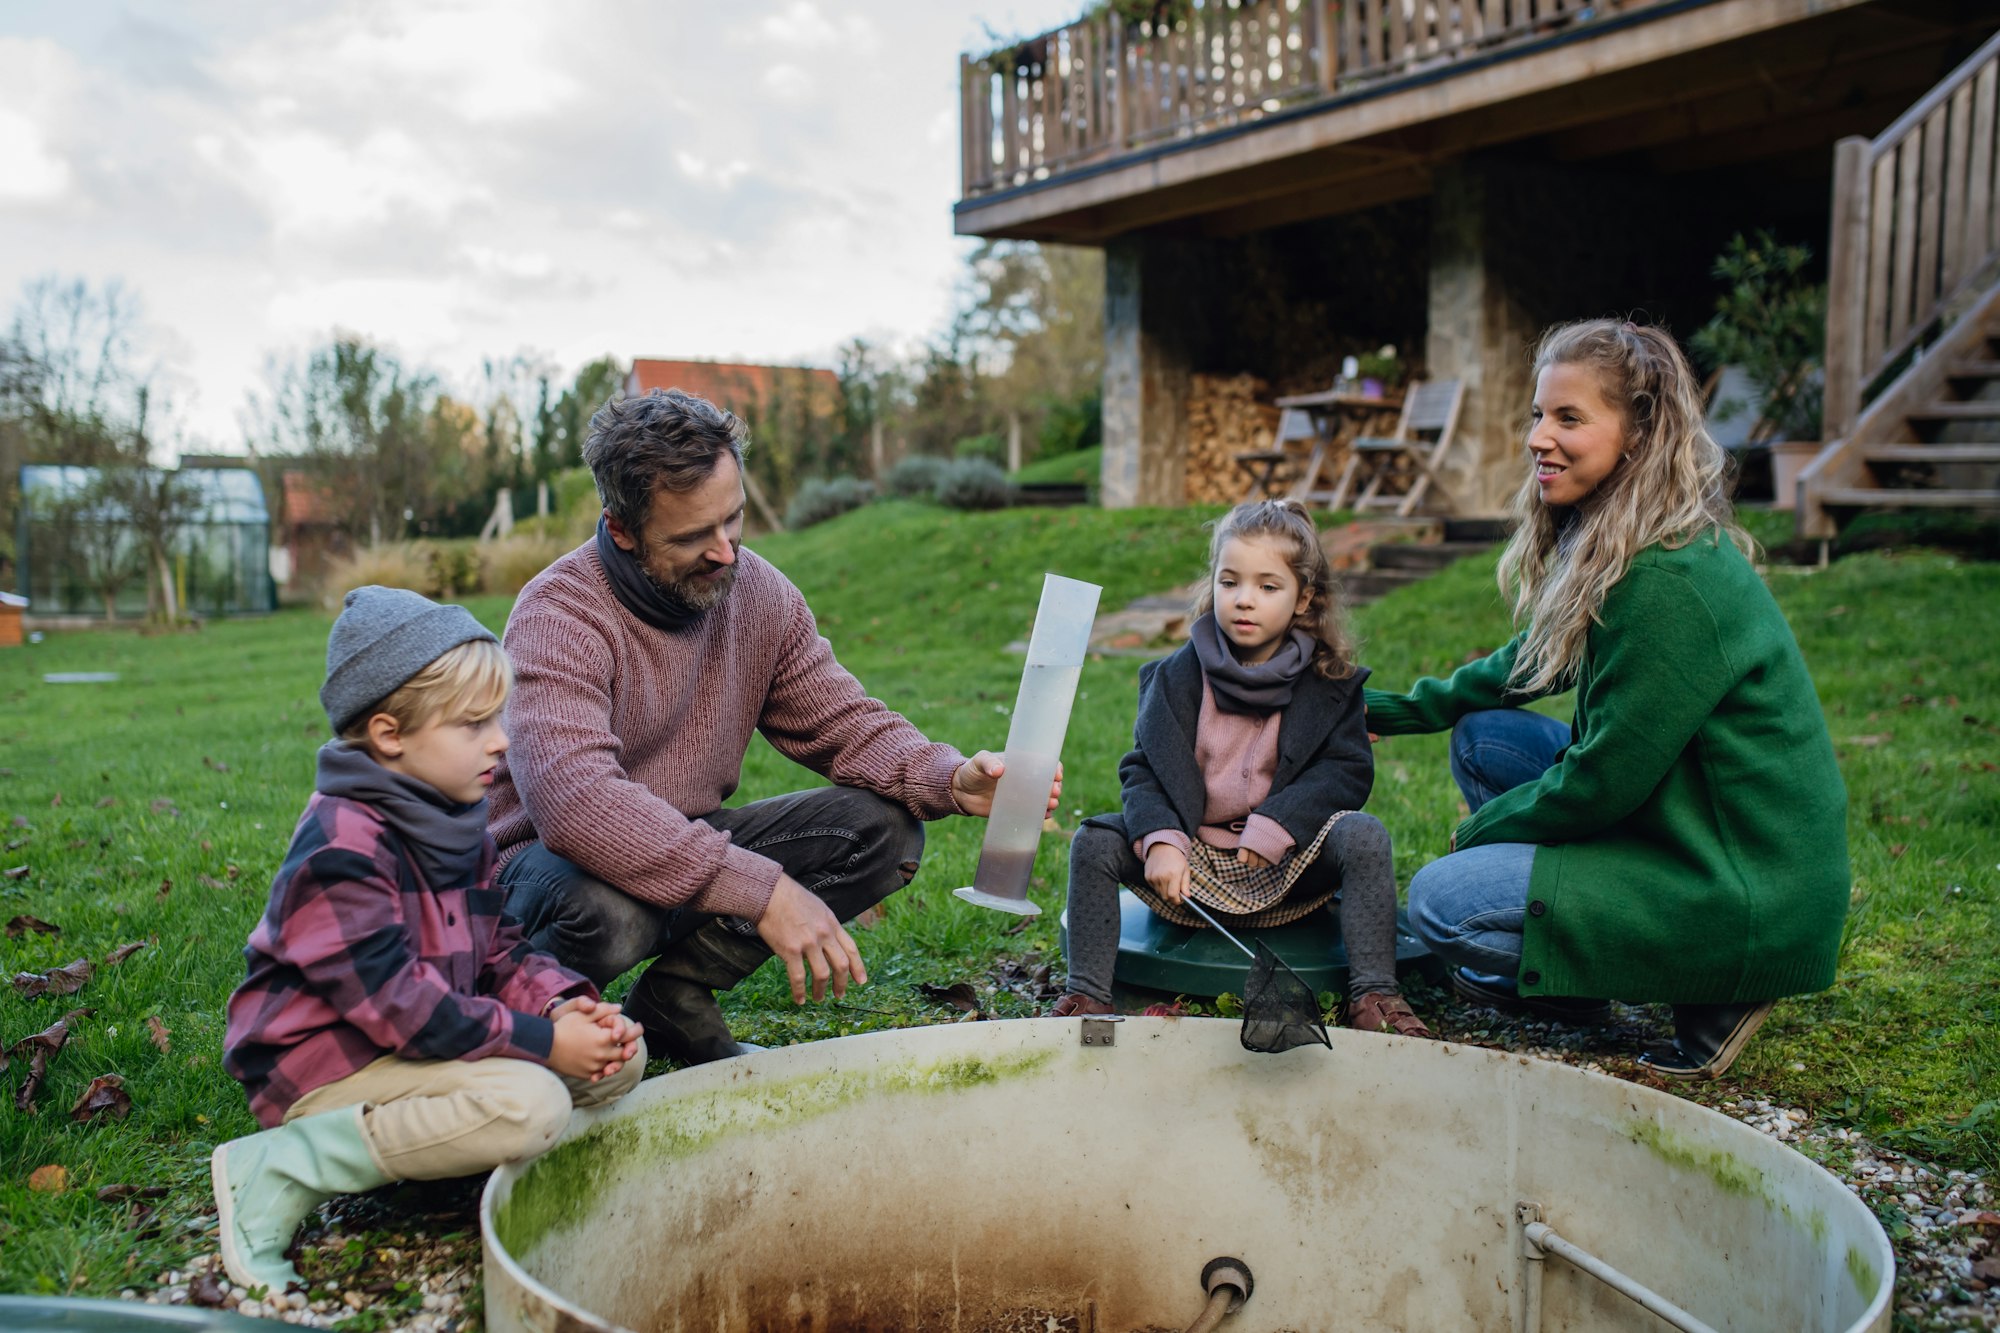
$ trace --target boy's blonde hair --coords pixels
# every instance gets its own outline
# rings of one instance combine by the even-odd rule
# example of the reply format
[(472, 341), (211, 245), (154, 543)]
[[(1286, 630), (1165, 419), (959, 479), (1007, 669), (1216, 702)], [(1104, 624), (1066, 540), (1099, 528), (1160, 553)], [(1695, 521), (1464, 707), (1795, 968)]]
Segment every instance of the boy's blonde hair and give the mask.
[(460, 644), (445, 652), (385, 698), (366, 709), (340, 733), (343, 740), (366, 741), (369, 719), (378, 714), (388, 714), (406, 734), (441, 718), (456, 721), (482, 722), (501, 712), (512, 686), (511, 666), (500, 645), (491, 639), (477, 639)]
[(1292, 628), (1304, 631), (1315, 640), (1311, 666), (1324, 679), (1344, 679), (1354, 673), (1354, 647), (1348, 636), (1329, 566), (1311, 515), (1300, 501), (1285, 499), (1241, 503), (1214, 522), (1207, 575), (1191, 606), (1193, 620), (1213, 611), (1215, 571), (1220, 562), (1224, 546), (1232, 539), (1270, 539), (1284, 552), (1296, 580), (1311, 597), (1304, 611), (1294, 617)]
[(1662, 328), (1600, 318), (1556, 327), (1545, 333), (1535, 354), (1534, 375), (1555, 364), (1588, 366), (1597, 373), (1601, 394), (1623, 414), (1625, 451), (1613, 472), (1560, 523), (1551, 506), (1542, 502), (1532, 465), (1514, 503), (1519, 524), (1498, 565), (1502, 594), (1511, 594), (1515, 623), (1527, 622), (1528, 634), (1515, 663), (1510, 684), (1524, 693), (1543, 694), (1573, 685), (1591, 625), (1597, 621), (1608, 591), (1624, 576), (1635, 554), (1655, 543), (1677, 548), (1710, 533), (1754, 557), (1755, 544), (1736, 522), (1727, 491), (1727, 457), (1706, 430), (1699, 383), (1674, 339)]

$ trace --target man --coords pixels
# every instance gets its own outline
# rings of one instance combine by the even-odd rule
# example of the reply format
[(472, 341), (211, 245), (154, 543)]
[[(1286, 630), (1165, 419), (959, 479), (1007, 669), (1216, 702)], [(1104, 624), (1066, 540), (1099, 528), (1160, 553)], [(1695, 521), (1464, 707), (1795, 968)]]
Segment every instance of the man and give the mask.
[[(501, 850), (500, 882), (531, 943), (602, 986), (648, 957), (656, 959), (630, 992), (625, 1011), (664, 1055), (691, 1064), (740, 1054), (711, 992), (733, 986), (774, 953), (785, 962), (795, 1002), (836, 994), (868, 979), (857, 946), (841, 924), (912, 880), (922, 852), (922, 821), (956, 813), (987, 816), (1002, 763), (985, 751), (968, 760), (870, 697), (834, 657), (797, 588), (742, 544), (744, 427), (734, 415), (676, 389), (608, 404), (593, 417), (584, 453), (605, 508), (595, 540), (558, 560), (522, 590), (503, 638), (517, 676), (506, 719), (513, 746), (490, 794), (490, 828)], [(837, 785), (727, 810), (752, 732)]]

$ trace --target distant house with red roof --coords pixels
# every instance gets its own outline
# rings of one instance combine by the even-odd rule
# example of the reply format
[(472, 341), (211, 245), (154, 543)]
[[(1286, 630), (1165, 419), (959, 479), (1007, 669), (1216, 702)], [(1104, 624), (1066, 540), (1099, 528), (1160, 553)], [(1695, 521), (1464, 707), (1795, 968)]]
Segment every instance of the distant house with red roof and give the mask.
[(803, 476), (824, 465), (826, 451), (843, 431), (844, 391), (836, 373), (821, 368), (743, 364), (696, 360), (634, 359), (623, 386), (627, 398), (674, 387), (726, 408), (747, 423), (752, 444), (745, 480), (750, 501), (768, 529), (783, 527), (777, 514)]
[(790, 410), (792, 404), (803, 404), (813, 418), (834, 417), (842, 408), (843, 392), (836, 373), (820, 368), (727, 363), (701, 360), (635, 359), (626, 377), (626, 396), (639, 396), (656, 389), (677, 388), (723, 406), (754, 426), (777, 410)]

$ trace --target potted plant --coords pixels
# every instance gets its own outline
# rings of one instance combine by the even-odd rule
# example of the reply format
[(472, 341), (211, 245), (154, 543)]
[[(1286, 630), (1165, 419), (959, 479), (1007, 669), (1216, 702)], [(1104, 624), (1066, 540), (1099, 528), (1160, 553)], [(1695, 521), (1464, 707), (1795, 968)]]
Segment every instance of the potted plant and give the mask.
[[(1730, 365), (1740, 367), (1754, 388), (1751, 409), (1759, 413), (1746, 439), (1749, 444), (1770, 447), (1775, 509), (1791, 509), (1795, 502), (1798, 472), (1821, 446), (1826, 288), (1805, 276), (1813, 254), (1805, 245), (1781, 245), (1769, 231), (1760, 231), (1753, 237), (1733, 236), (1711, 271), (1724, 285), (1711, 319), (1689, 339), (1693, 352), (1714, 371)], [(1729, 404), (1718, 410), (1718, 420), (1727, 416), (1737, 405)]]
[(1381, 399), (1387, 390), (1399, 386), (1405, 375), (1394, 345), (1384, 345), (1372, 353), (1365, 353), (1356, 358), (1358, 372), (1361, 377), (1361, 390), (1364, 397)]

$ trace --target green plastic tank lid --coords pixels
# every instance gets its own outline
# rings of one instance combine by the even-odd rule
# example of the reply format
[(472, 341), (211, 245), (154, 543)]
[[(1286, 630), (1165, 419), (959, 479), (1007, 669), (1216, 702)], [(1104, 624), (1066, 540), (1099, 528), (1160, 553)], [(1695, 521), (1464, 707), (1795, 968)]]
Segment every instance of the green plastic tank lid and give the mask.
[[(1121, 932), (1114, 980), (1118, 985), (1210, 998), (1226, 992), (1242, 994), (1249, 961), (1214, 930), (1183, 927), (1159, 918), (1130, 890), (1120, 890)], [(1313, 990), (1345, 992), (1349, 968), (1334, 912), (1328, 909), (1286, 926), (1239, 933), (1239, 938), (1259, 938)], [(1410, 931), (1406, 913), (1398, 908), (1396, 950), (1398, 977), (1416, 973), (1434, 982), (1442, 979), (1442, 965)], [(1062, 918), (1062, 945), (1068, 952), (1067, 913)]]

